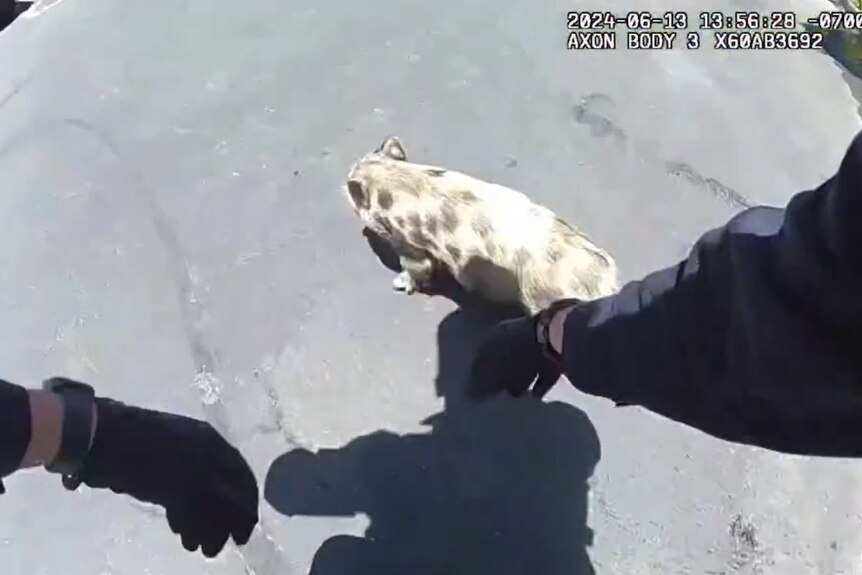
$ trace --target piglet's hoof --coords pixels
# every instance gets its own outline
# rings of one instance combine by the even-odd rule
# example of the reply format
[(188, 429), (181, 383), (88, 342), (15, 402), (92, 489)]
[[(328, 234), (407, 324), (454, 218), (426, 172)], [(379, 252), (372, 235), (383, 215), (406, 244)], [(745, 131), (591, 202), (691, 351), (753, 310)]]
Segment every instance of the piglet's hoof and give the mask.
[(409, 295), (415, 292), (415, 286), (413, 281), (409, 274), (405, 271), (403, 271), (394, 278), (392, 284), (394, 290), (403, 292)]

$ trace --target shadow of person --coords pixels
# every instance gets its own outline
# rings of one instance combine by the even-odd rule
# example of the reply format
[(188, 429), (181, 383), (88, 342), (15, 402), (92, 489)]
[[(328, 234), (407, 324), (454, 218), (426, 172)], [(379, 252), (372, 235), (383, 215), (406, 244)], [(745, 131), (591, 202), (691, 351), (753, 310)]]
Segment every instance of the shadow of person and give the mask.
[(439, 369), (436, 386), (446, 405), (445, 410), (424, 420), (431, 432), (401, 435), (382, 430), (353, 440), (343, 447), (312, 452), (298, 448), (275, 459), (265, 479), (265, 499), (284, 515), (349, 516), (363, 512), (371, 520), (364, 537), (340, 535), (328, 539), (316, 552), (310, 572), (315, 575), (430, 575), (458, 573), (496, 574), (594, 574), (587, 550), (593, 534), (586, 524), (588, 481), (601, 455), (597, 433), (584, 413), (566, 403), (501, 397), (476, 405), (461, 399), (472, 353), (483, 330), (500, 319), (488, 308), (457, 310), (445, 318), (438, 329)]

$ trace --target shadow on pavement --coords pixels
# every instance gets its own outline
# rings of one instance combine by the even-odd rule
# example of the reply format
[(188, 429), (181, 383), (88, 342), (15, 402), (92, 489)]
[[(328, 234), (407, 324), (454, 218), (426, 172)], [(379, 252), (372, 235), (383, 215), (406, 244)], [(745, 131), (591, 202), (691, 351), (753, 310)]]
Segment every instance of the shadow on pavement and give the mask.
[(439, 368), (436, 386), (447, 407), (423, 422), (431, 427), (430, 433), (400, 435), (383, 430), (355, 439), (341, 448), (311, 452), (300, 448), (282, 455), (272, 463), (265, 481), (265, 499), (284, 515), (349, 516), (364, 512), (371, 521), (364, 537), (337, 535), (327, 540), (316, 552), (310, 573), (318, 575), (349, 574), (353, 575), (481, 573), (594, 574), (586, 548), (592, 543), (592, 533), (586, 524), (588, 480), (601, 456), (597, 433), (585, 414), (568, 404), (502, 397), (477, 406), (461, 400), (470, 359), (483, 330), (501, 318), (489, 306), (478, 310), (459, 309), (445, 318), (438, 328)]

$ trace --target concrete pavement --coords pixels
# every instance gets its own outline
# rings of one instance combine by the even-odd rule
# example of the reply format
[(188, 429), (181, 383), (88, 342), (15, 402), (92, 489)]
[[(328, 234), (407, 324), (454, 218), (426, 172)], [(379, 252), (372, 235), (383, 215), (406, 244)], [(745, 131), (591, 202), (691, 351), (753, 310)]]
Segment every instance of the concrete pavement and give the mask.
[[(12, 477), (0, 502), (0, 570), (5, 574), (253, 573), (259, 575), (318, 573), (675, 573), (862, 573), (859, 463), (784, 456), (719, 441), (636, 408), (619, 409), (560, 384), (543, 405), (501, 400), (475, 412), (456, 399), (464, 366), (487, 318), (459, 312), (449, 300), (393, 294), (390, 273), (371, 253), (339, 189), (350, 162), (392, 132), (402, 137), (413, 159), (459, 169), (521, 189), (579, 225), (616, 256), (627, 280), (676, 261), (704, 231), (750, 203), (776, 204), (831, 175), (859, 124), (856, 81), (820, 52), (619, 51), (566, 52), (565, 11), (603, 8), (581, 0), (532, 3), (459, 2), (445, 7), (381, 0), (369, 4), (222, 0), (92, 2), (40, 1), (0, 35), (0, 297), (2, 377), (32, 386), (53, 373), (86, 379), (105, 396), (208, 418), (248, 455), (265, 494), (262, 525), (249, 545), (209, 561), (184, 551), (157, 510), (102, 492), (65, 493), (56, 478), (29, 471)], [(637, 9), (699, 11), (702, 5), (689, 1), (651, 0)], [(709, 10), (770, 10), (763, 0), (721, 0)]]

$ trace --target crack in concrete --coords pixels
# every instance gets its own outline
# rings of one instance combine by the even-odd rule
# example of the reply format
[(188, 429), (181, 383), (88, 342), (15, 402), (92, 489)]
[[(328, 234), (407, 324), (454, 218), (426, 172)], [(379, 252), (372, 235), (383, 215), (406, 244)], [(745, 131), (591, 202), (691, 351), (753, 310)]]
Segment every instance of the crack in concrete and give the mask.
[(623, 129), (605, 116), (595, 111), (595, 106), (604, 103), (609, 104), (613, 103), (610, 97), (604, 94), (594, 93), (586, 96), (577, 104), (572, 109), (572, 116), (576, 123), (589, 127), (592, 137), (601, 138), (611, 137), (619, 143), (623, 143), (627, 140), (627, 136)]
[(698, 187), (705, 190), (715, 197), (736, 208), (748, 208), (754, 205), (742, 194), (713, 178), (708, 178), (703, 176), (686, 163), (677, 161), (669, 161), (665, 163), (665, 167), (668, 174), (684, 178), (689, 182)]
[[(182, 320), (192, 359), (197, 371), (196, 379), (217, 380), (215, 376), (218, 370), (216, 355), (207, 341), (207, 336), (203, 328), (206, 317), (205, 309), (195, 291), (196, 281), (175, 230), (139, 171), (129, 164), (109, 135), (105, 131), (83, 119), (73, 118), (64, 120), (64, 124), (78, 129), (96, 138), (133, 177), (135, 194), (147, 209), (151, 221), (164, 250), (169, 270), (176, 289)], [(283, 555), (261, 520), (244, 549), (236, 548), (249, 573), (256, 575), (289, 575), (295, 571)], [(233, 435), (228, 415), (221, 401), (217, 385), (210, 385), (201, 398), (205, 418), (230, 441)]]
[[(610, 96), (600, 93), (591, 93), (582, 98), (580, 102), (572, 108), (572, 114), (575, 122), (588, 127), (592, 136), (600, 139), (610, 137), (620, 144), (626, 143), (628, 136), (622, 128), (604, 115), (597, 112), (596, 107), (603, 106), (612, 106), (614, 102)], [(715, 197), (736, 208), (751, 208), (754, 204), (742, 194), (714, 178), (703, 176), (691, 167), (688, 163), (680, 161), (663, 161), (666, 174), (683, 178), (697, 187), (706, 191)], [(660, 158), (652, 157), (652, 161), (662, 161)]]
[(0, 100), (0, 109), (4, 108), (8, 104), (24, 90), (31, 81), (35, 73), (31, 71), (30, 73), (26, 75), (23, 79), (14, 86), (13, 89)]

